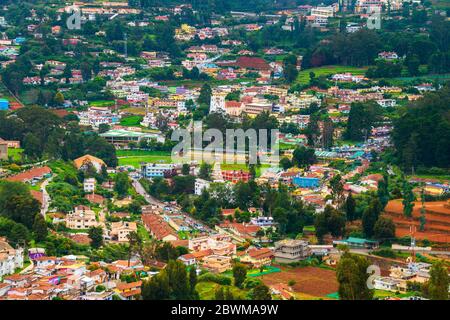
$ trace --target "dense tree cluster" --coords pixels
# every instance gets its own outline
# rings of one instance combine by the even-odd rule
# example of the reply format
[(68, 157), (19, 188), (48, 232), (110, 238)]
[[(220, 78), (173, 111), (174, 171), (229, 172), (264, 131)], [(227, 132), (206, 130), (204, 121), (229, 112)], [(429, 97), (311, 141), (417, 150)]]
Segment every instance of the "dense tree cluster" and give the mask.
[(424, 98), (410, 104), (400, 117), (394, 121), (394, 129), (392, 134), (392, 138), (401, 164), (406, 168), (410, 169), (419, 166), (448, 168), (450, 161), (450, 121), (449, 117), (450, 109), (450, 85), (447, 84), (440, 90), (434, 93), (427, 94)]

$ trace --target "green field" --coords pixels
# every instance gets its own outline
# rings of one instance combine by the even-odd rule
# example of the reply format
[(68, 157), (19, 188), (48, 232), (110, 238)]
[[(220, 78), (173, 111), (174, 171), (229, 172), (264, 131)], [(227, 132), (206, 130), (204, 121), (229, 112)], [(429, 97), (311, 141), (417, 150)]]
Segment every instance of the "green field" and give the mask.
[(325, 66), (314, 68), (307, 69), (300, 71), (297, 78), (296, 83), (303, 85), (309, 84), (310, 76), (309, 77), (310, 72), (314, 72), (316, 78), (323, 75), (327, 76), (332, 75), (338, 73), (342, 73), (349, 72), (355, 75), (364, 75), (367, 69), (368, 68), (361, 68), (349, 66), (339, 66), (333, 65), (331, 66)]
[(140, 116), (134, 115), (136, 116), (131, 116), (125, 117), (120, 120), (120, 125), (125, 126), (139, 127), (142, 120), (142, 117)]
[(104, 107), (113, 106), (115, 103), (115, 101), (111, 100), (99, 100), (97, 101), (93, 101), (89, 103), (91, 105), (89, 106), (98, 107)]
[(136, 168), (140, 168), (140, 163), (144, 162), (157, 163), (170, 163), (172, 162), (170, 153), (168, 152), (155, 151), (135, 150), (118, 150), (117, 155), (119, 162), (120, 167), (125, 165), (132, 166)]

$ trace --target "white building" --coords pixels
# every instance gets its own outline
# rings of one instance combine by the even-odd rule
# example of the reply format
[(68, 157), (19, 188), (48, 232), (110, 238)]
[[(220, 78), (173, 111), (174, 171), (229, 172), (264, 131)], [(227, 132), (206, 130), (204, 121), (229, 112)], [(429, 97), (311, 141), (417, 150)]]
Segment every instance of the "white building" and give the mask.
[(382, 107), (395, 107), (396, 105), (396, 100), (394, 99), (381, 99), (376, 101), (378, 105), (380, 105)]
[(311, 16), (319, 17), (323, 18), (334, 17), (335, 11), (334, 7), (332, 6), (323, 6), (325, 7), (320, 6), (319, 7), (313, 8), (311, 11)]
[(98, 224), (96, 220), (96, 213), (89, 208), (85, 206), (78, 206), (72, 211), (67, 214), (65, 219), (66, 223), (66, 227), (70, 229), (88, 229), (92, 227), (96, 227)]
[(203, 190), (207, 189), (206, 190), (210, 187), (210, 183), (212, 183), (208, 181), (200, 178), (197, 178), (195, 181), (195, 194), (197, 195), (201, 195), (203, 191)]
[(150, 163), (146, 163), (141, 165), (141, 172), (143, 177), (147, 178), (164, 177), (166, 173), (167, 174), (171, 173), (174, 169), (175, 168), (173, 164), (164, 164)]
[(87, 178), (89, 179), (85, 179), (83, 183), (84, 192), (87, 193), (91, 193), (95, 191), (96, 181), (96, 179), (94, 178)]
[(14, 249), (6, 242), (6, 238), (0, 238), (0, 278), (7, 275), (12, 274), (19, 268), (23, 268), (23, 263), (24, 259), (23, 254), (23, 249)]

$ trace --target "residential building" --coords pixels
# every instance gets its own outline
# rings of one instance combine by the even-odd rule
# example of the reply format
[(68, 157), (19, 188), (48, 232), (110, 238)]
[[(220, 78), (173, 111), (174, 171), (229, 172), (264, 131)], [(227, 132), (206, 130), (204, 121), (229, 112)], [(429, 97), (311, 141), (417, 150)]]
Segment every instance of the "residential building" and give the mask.
[(86, 170), (90, 167), (93, 167), (97, 172), (101, 172), (103, 166), (106, 167), (106, 163), (103, 160), (93, 156), (89, 155), (85, 155), (81, 157), (74, 160), (74, 164), (77, 169), (80, 170)]
[(208, 189), (211, 183), (212, 182), (199, 178), (198, 177), (195, 181), (195, 191), (194, 191), (196, 195), (201, 195), (203, 191)]
[(173, 164), (148, 163), (144, 163), (142, 164), (141, 165), (141, 172), (142, 176), (146, 178), (150, 178), (161, 177), (170, 176), (174, 174), (174, 168), (175, 168)]
[(257, 268), (261, 268), (259, 267), (270, 265), (272, 260), (274, 256), (274, 254), (272, 250), (268, 248), (252, 248), (247, 251), (246, 254), (241, 257), (240, 260), (242, 263), (246, 263), (251, 265), (252, 267)]
[(231, 262), (232, 258), (228, 256), (212, 255), (203, 258), (202, 263), (202, 267), (216, 273), (221, 273), (231, 269), (232, 267)]
[(286, 263), (297, 262), (305, 259), (309, 257), (311, 253), (307, 241), (286, 239), (275, 243), (274, 255), (276, 261), (282, 263)]
[(115, 241), (124, 242), (129, 242), (129, 234), (132, 232), (137, 232), (137, 224), (134, 222), (122, 221), (118, 221), (120, 222), (112, 222), (111, 225), (111, 230), (110, 232), (111, 240)]
[(96, 220), (96, 216), (95, 212), (88, 207), (84, 206), (75, 207), (73, 211), (69, 212), (66, 216), (65, 220), (67, 228), (72, 229), (88, 229), (92, 227), (96, 227), (98, 224)]
[(8, 243), (4, 237), (0, 237), (0, 278), (4, 277), (4, 276), (12, 274), (19, 268), (23, 267), (24, 258), (23, 253), (23, 249), (19, 248), (15, 249)]
[(95, 191), (96, 183), (96, 179), (94, 178), (87, 178), (89, 179), (85, 179), (83, 183), (83, 188), (85, 193), (93, 193)]
[(143, 213), (142, 216), (142, 220), (146, 229), (147, 229), (152, 236), (161, 241), (170, 241), (179, 240), (175, 232), (163, 218), (163, 217), (157, 214), (153, 213)]

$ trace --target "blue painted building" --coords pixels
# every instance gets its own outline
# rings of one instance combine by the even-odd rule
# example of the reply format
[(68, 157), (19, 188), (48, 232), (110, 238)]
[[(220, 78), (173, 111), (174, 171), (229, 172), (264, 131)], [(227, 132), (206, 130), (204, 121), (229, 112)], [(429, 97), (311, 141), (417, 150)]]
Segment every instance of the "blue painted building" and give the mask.
[(301, 177), (294, 177), (293, 179), (293, 183), (296, 187), (305, 188), (315, 188), (319, 186), (319, 178)]
[(0, 99), (0, 110), (8, 110), (9, 108), (9, 101), (6, 99)]

